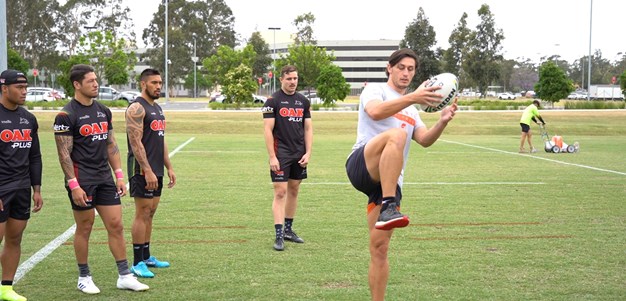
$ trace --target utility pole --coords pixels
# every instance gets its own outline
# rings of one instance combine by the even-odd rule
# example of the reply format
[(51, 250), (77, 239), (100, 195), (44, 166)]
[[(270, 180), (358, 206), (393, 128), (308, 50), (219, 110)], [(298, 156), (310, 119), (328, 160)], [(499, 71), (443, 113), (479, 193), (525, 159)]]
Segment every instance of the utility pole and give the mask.
[(281, 30), (281, 28), (277, 27), (269, 27), (268, 30), (272, 30), (273, 32), (273, 54), (272, 59), (273, 57), (272, 72), (272, 92), (269, 94), (273, 94), (275, 92), (276, 88), (275, 77), (276, 79), (276, 72), (274, 72), (275, 67), (276, 51), (276, 45), (275, 34), (277, 30)]
[(0, 72), (4, 71), (4, 70), (8, 69), (8, 46), (6, 42), (7, 40), (7, 33), (6, 4), (6, 0), (0, 0), (0, 41), (3, 41), (0, 44)]

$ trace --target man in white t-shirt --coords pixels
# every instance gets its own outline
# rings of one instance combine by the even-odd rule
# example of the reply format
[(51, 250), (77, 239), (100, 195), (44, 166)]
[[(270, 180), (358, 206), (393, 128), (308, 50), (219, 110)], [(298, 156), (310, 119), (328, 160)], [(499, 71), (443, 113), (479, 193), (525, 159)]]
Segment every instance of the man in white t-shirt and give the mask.
[(420, 88), (413, 92), (405, 94), (415, 74), (418, 62), (417, 56), (411, 49), (399, 49), (390, 56), (386, 71), (389, 80), (383, 84), (369, 83), (362, 92), (360, 99), (357, 134), (357, 140), (346, 163), (347, 174), (353, 186), (368, 196), (367, 217), (370, 236), (370, 251), (369, 282), (372, 300), (384, 300), (389, 272), (389, 266), (387, 252), (394, 228), (404, 227), (409, 224), (409, 218), (399, 212), (400, 203), (402, 196), (403, 171), (409, 154), (410, 141), (414, 140), (424, 147), (430, 146), (440, 137), (448, 123), (454, 116), (457, 109), (456, 101), (441, 112), (439, 121), (429, 130), (419, 117), (415, 104), (437, 105), (443, 96), (436, 91), (441, 87)]

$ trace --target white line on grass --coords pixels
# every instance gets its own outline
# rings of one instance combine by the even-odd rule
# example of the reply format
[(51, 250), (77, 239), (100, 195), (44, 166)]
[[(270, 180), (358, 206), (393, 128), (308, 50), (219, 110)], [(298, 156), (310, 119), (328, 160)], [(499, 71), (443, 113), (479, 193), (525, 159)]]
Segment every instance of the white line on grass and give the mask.
[(535, 159), (543, 160), (551, 162), (556, 163), (584, 168), (593, 170), (598, 171), (617, 174), (626, 176), (626, 173), (617, 171), (599, 168), (585, 165), (566, 162), (547, 158), (537, 156), (533, 156), (528, 154), (523, 154), (491, 148), (485, 147), (469, 144), (453, 141), (446, 140), (441, 138), (440, 141), (455, 144), (476, 148), (491, 151), (497, 152), (514, 155), (523, 156)]
[[(62, 234), (56, 238), (34, 254), (27, 260), (20, 264), (18, 268), (13, 282), (16, 283), (20, 280), (31, 270), (40, 262), (44, 260), (50, 254), (71, 237), (75, 234), (76, 224), (74, 224)], [(170, 159), (172, 157), (184, 147), (193, 141), (196, 137), (192, 137), (172, 151), (169, 155)]]
[[(544, 182), (404, 182), (403, 185), (544, 185)], [(303, 185), (346, 185), (351, 184), (348, 182), (302, 182)]]

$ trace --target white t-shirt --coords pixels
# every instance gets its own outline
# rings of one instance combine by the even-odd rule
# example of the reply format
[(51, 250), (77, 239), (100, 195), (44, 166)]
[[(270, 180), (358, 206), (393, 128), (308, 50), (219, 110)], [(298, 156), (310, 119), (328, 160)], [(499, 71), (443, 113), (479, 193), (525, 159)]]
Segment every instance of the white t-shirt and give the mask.
[(386, 83), (369, 83), (362, 92), (360, 98), (358, 121), (357, 136), (356, 142), (352, 149), (353, 151), (368, 143), (373, 138), (377, 135), (387, 130), (394, 128), (403, 128), (407, 133), (407, 139), (404, 150), (404, 163), (402, 172), (398, 180), (398, 185), (402, 186), (403, 180), (404, 167), (406, 164), (414, 131), (417, 129), (425, 126), (419, 115), (417, 108), (411, 105), (392, 116), (382, 120), (373, 120), (365, 111), (365, 107), (370, 100), (379, 100), (386, 101), (396, 99), (403, 96), (394, 90)]

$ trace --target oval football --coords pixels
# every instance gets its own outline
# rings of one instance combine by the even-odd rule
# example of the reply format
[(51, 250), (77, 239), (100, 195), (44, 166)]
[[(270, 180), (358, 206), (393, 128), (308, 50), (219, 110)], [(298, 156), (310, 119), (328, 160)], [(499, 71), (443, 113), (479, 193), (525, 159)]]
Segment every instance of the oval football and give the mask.
[(458, 90), (458, 81), (457, 76), (451, 73), (443, 73), (432, 77), (427, 81), (420, 86), (430, 87), (435, 86), (439, 86), (442, 88), (436, 91), (436, 92), (443, 95), (442, 99), (436, 106), (420, 105), (423, 111), (430, 113), (437, 112), (441, 110), (451, 103), (455, 98), (457, 94)]

